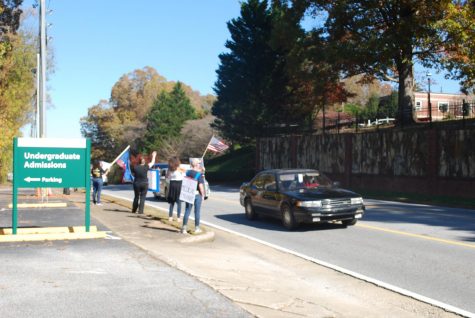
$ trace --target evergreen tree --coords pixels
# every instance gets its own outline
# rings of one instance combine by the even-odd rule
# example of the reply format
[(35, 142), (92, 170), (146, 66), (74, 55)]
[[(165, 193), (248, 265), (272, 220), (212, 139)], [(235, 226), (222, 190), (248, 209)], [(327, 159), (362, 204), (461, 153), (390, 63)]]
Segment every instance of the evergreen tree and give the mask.
[(163, 91), (157, 98), (151, 108), (146, 118), (147, 122), (145, 135), (143, 139), (143, 150), (149, 152), (155, 150), (160, 150), (164, 143), (167, 142), (171, 139), (178, 138), (185, 121), (196, 118), (196, 115), (189, 99), (185, 93), (180, 82), (178, 82), (170, 93)]
[(225, 45), (230, 51), (220, 55), (220, 65), (217, 71), (218, 78), (214, 89), (217, 95), (217, 99), (211, 111), (217, 118), (212, 126), (221, 131), (222, 135), (228, 139), (245, 143), (252, 142), (255, 138), (265, 133), (265, 127), (273, 124), (285, 102), (285, 76), (280, 57), (280, 52), (271, 46), (272, 30), (272, 13), (267, 1), (250, 0), (241, 4), (241, 16), (227, 23), (232, 39), (227, 41)]
[(179, 133), (185, 121), (192, 119), (196, 119), (197, 118), (195, 110), (192, 105), (190, 100), (187, 96), (184, 90), (181, 82), (177, 82), (173, 89), (170, 93), (171, 102), (175, 111), (177, 118), (177, 122), (179, 123), (179, 127), (178, 133)]

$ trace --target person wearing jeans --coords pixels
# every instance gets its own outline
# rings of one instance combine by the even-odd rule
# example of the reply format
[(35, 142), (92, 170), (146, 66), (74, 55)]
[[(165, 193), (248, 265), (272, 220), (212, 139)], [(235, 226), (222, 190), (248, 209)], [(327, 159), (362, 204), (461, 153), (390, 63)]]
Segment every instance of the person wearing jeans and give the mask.
[(201, 172), (200, 161), (194, 157), (191, 161), (191, 166), (192, 170), (187, 171), (186, 176), (194, 179), (198, 181), (194, 202), (193, 204), (187, 202), (185, 208), (185, 212), (183, 220), (183, 225), (181, 231), (182, 234), (187, 234), (187, 224), (191, 211), (194, 205), (195, 225), (195, 229), (194, 233), (197, 234), (202, 232), (199, 226), (200, 224), (200, 213), (202, 201), (205, 195), (204, 186), (204, 178)]
[(108, 170), (105, 171), (102, 169), (101, 162), (97, 160), (95, 160), (93, 164), (93, 166), (91, 170), (93, 189), (93, 203), (97, 205), (102, 205), (100, 200), (101, 192), (103, 185), (103, 180), (102, 176), (107, 175), (108, 171)]

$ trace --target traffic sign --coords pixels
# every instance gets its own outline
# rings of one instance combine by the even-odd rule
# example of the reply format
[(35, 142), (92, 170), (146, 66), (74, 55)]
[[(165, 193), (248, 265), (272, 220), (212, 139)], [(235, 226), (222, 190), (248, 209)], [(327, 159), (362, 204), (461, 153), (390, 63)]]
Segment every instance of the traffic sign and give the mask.
[(86, 196), (86, 203), (85, 208), (86, 216), (85, 220), (86, 226), (86, 231), (89, 232), (90, 220), (90, 140), (86, 139), (32, 138), (14, 138), (13, 145), (13, 186), (12, 233), (16, 235), (17, 229), (18, 213), (17, 206), (18, 188), (85, 188)]
[(17, 187), (32, 187), (37, 188), (46, 187), (50, 188), (81, 187), (85, 187), (86, 178), (90, 175), (85, 167), (89, 167), (89, 163), (86, 164), (87, 150), (86, 143), (86, 139), (63, 139), (41, 138), (34, 139), (28, 138), (18, 138), (15, 151), (14, 164), (14, 179)]

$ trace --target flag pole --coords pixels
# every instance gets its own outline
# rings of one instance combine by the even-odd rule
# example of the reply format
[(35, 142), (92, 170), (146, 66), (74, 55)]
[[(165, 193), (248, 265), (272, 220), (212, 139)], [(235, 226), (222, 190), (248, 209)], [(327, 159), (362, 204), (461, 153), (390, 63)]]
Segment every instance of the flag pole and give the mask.
[(204, 157), (208, 149), (208, 147), (211, 141), (214, 136), (214, 133), (211, 138), (210, 139), (210, 140), (207, 145), (205, 150), (201, 158), (202, 158), (202, 161), (204, 161)]
[(128, 145), (113, 161), (111, 164), (111, 167), (130, 147), (130, 145)]

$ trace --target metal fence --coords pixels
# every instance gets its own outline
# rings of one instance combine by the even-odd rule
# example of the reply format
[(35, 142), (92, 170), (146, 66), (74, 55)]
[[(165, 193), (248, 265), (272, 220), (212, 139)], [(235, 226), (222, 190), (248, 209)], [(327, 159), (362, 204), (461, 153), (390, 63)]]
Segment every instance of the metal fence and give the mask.
[(432, 105), (431, 110), (431, 119), (428, 111), (425, 112), (426, 116), (420, 121), (430, 121), (432, 118), (432, 121), (461, 120), (475, 118), (475, 101), (468, 102), (446, 103), (436, 105)]
[[(377, 118), (369, 119), (361, 116), (345, 116), (338, 114), (335, 116), (320, 116), (311, 124), (304, 125), (300, 124), (277, 125), (263, 129), (264, 135), (268, 136), (298, 134), (338, 134), (342, 132), (360, 132), (398, 125), (396, 118), (388, 117), (383, 115)], [(440, 124), (444, 121), (452, 126), (465, 127), (468, 121), (471, 125), (475, 125), (475, 101), (436, 105), (432, 105), (432, 116), (429, 116), (429, 112), (427, 108), (422, 110), (416, 110), (417, 125), (423, 125), (435, 123)]]

